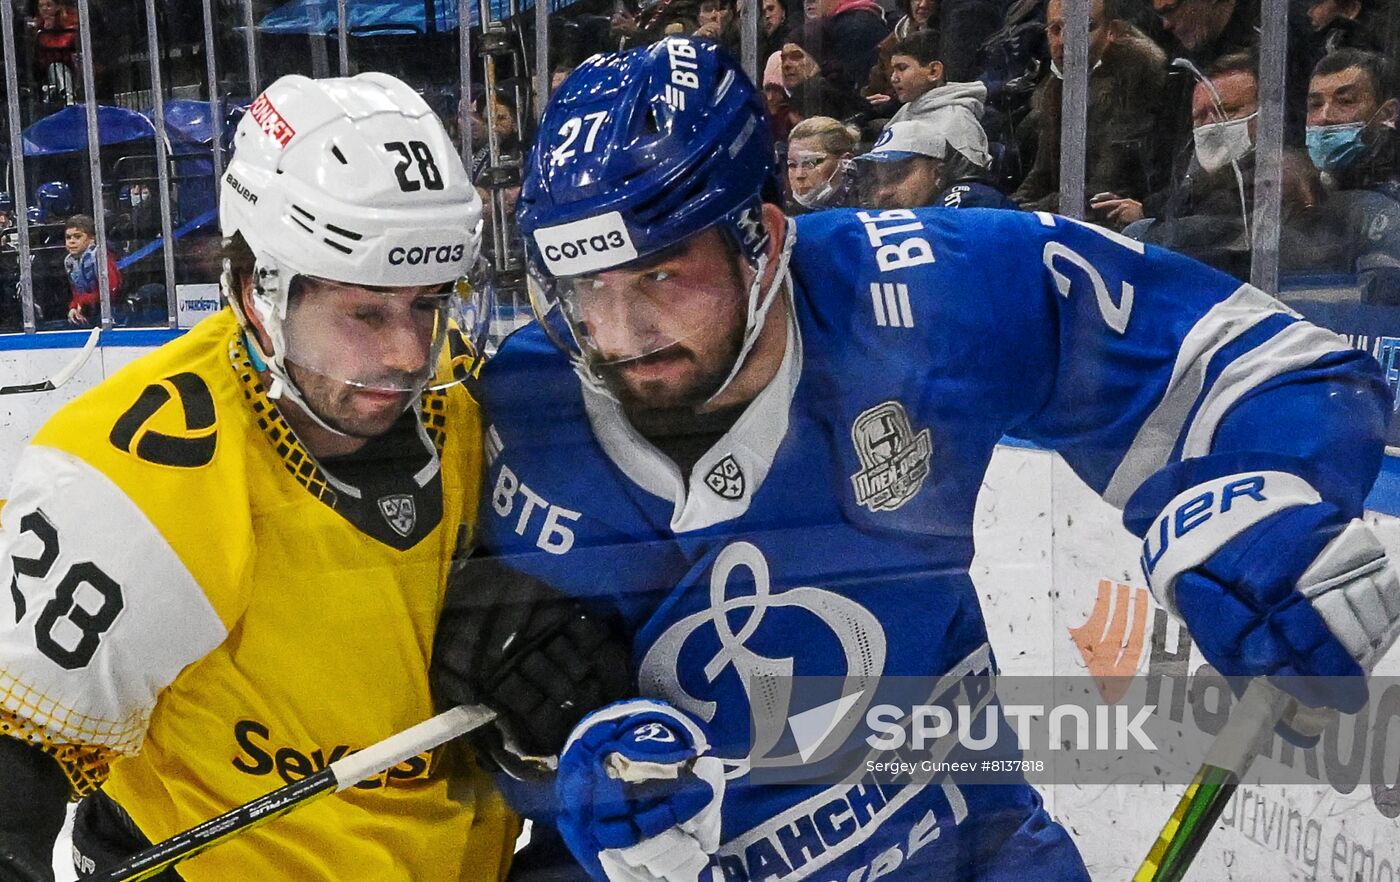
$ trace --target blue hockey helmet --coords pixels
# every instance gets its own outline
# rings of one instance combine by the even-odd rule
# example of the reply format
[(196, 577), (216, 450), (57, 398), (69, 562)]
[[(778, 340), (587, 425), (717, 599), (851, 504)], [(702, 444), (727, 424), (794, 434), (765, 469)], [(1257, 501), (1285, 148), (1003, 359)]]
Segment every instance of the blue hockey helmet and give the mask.
[(61, 221), (73, 213), (74, 202), (71, 187), (63, 181), (50, 181), (35, 187), (34, 203), (40, 210), (41, 217), (46, 221)]
[[(752, 287), (756, 289), (769, 239), (760, 215), (765, 189), (777, 192), (776, 164), (762, 97), (735, 59), (716, 43), (684, 37), (669, 37), (644, 48), (591, 57), (576, 69), (559, 88), (543, 114), (516, 209), (530, 268), (532, 303), (548, 327), (547, 313), (559, 304), (583, 356), (596, 356), (582, 335), (583, 322), (572, 308), (573, 281), (654, 256), (707, 229), (718, 228), (756, 272)], [(750, 325), (760, 324), (772, 292), (760, 302), (751, 289), (749, 312)]]
[(13, 212), (14, 206), (13, 196), (8, 192), (0, 192), (0, 211), (8, 214)]

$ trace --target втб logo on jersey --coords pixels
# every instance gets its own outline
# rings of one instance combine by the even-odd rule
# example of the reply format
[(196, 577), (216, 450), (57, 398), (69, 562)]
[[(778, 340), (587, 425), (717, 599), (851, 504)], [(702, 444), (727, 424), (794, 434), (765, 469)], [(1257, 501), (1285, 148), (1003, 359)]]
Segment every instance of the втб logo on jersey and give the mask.
[(412, 532), (416, 524), (416, 506), (413, 497), (407, 494), (394, 494), (379, 498), (377, 504), (380, 512), (388, 523), (400, 536), (407, 538)]
[(851, 476), (858, 503), (873, 512), (895, 511), (909, 501), (920, 489), (929, 472), (931, 449), (930, 430), (924, 429), (916, 435), (903, 405), (896, 401), (886, 401), (861, 413), (852, 425), (851, 437), (864, 469)]
[[(640, 679), (644, 694), (657, 694), (708, 723), (714, 722), (720, 703), (691, 694), (681, 682), (678, 663), (688, 641), (704, 629), (718, 639), (719, 650), (703, 667), (703, 677), (719, 691), (718, 680), (731, 668), (747, 699), (747, 708), (725, 707), (725, 713), (747, 714), (753, 723), (753, 740), (746, 757), (725, 757), (741, 769), (761, 758), (766, 768), (790, 767), (823, 760), (837, 749), (860, 721), (885, 665), (887, 642), (881, 623), (870, 611), (849, 598), (816, 587), (799, 587), (773, 592), (767, 559), (756, 545), (742, 541), (728, 544), (716, 557), (709, 576), (709, 607), (671, 624), (649, 648), (641, 664)], [(802, 671), (844, 676), (841, 694), (862, 696), (823, 741), (821, 749), (803, 756), (796, 750), (777, 756), (769, 756), (788, 728), (795, 657), (765, 657), (745, 645), (755, 638), (769, 615), (779, 621), (769, 623), (766, 634), (812, 634), (814, 620), (838, 641), (844, 672), (829, 660), (804, 664)], [(786, 645), (827, 655), (824, 636), (813, 634), (813, 639), (786, 639)], [(746, 570), (753, 584), (746, 578), (736, 570)]]

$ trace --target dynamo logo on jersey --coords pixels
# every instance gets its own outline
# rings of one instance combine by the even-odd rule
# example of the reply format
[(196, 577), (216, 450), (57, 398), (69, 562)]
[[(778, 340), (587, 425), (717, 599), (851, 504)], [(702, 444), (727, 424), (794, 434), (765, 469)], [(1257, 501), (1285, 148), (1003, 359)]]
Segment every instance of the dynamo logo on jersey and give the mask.
[[(760, 759), (767, 768), (795, 767), (824, 760), (837, 750), (860, 722), (886, 664), (887, 638), (877, 617), (854, 600), (820, 588), (806, 586), (774, 591), (766, 558), (754, 544), (739, 540), (722, 548), (709, 571), (709, 606), (670, 625), (644, 654), (639, 677), (644, 694), (657, 695), (710, 724), (722, 710), (727, 720), (718, 729), (752, 724), (751, 740), (744, 757), (724, 757), (730, 767), (745, 770)], [(797, 748), (789, 735), (793, 677), (797, 671), (843, 677), (840, 694), (861, 696), (818, 746), (805, 743)], [(750, 647), (765, 634), (807, 633), (806, 639), (784, 639), (782, 643), (806, 654), (803, 658), (766, 656)], [(744, 706), (721, 696), (723, 679), (743, 690)], [(681, 677), (682, 658), (688, 671), (710, 687), (701, 696), (693, 693), (695, 677)], [(697, 648), (717, 644), (718, 650), (708, 658), (696, 657)], [(833, 641), (840, 653), (830, 652)]]

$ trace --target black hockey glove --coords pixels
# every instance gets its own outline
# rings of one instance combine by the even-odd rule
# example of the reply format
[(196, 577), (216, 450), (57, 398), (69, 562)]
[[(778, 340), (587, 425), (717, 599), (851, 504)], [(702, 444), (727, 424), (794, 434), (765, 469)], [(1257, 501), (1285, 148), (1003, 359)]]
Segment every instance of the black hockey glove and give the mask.
[(64, 821), (69, 792), (68, 782), (60, 766), (36, 746), (11, 737), (0, 735), (0, 882), (53, 882), (54, 876), (51, 862), (56, 840)]
[(557, 756), (574, 726), (587, 712), (634, 694), (628, 651), (619, 621), (504, 565), (500, 558), (470, 558), (452, 577), (435, 639), (430, 679), (435, 701), (440, 710), (461, 704), (483, 704), (499, 712), (496, 724), (479, 730), (474, 743), (508, 773), (518, 778), (541, 776), (552, 766), (539, 760)]
[(54, 875), (51, 867), (42, 867), (27, 859), (0, 850), (0, 882), (54, 882)]

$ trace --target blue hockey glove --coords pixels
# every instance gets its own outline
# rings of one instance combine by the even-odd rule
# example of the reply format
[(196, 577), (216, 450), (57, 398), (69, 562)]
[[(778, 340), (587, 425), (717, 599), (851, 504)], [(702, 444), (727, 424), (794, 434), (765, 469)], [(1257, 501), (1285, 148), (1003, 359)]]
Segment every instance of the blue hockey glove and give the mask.
[(721, 804), (725, 785), (720, 760), (707, 754), (710, 746), (701, 725), (684, 713), (660, 701), (637, 699), (609, 705), (583, 719), (570, 737), (560, 759), (556, 785), (560, 806), (559, 829), (573, 854), (598, 882), (695, 882), (719, 844)]
[[(1366, 700), (1364, 677), (1395, 640), (1400, 626), (1400, 579), (1377, 538), (1361, 520), (1349, 517), (1298, 475), (1283, 471), (1237, 471), (1197, 483), (1160, 506), (1153, 505), (1190, 468), (1147, 481), (1125, 508), (1125, 523), (1144, 537), (1143, 567), (1155, 596), (1164, 606), (1184, 620), (1206, 659), (1226, 677), (1271, 676), (1276, 684), (1306, 705), (1356, 712)], [(1153, 508), (1159, 513), (1149, 522), (1141, 514)], [(1196, 478), (1205, 466), (1195, 464)]]

